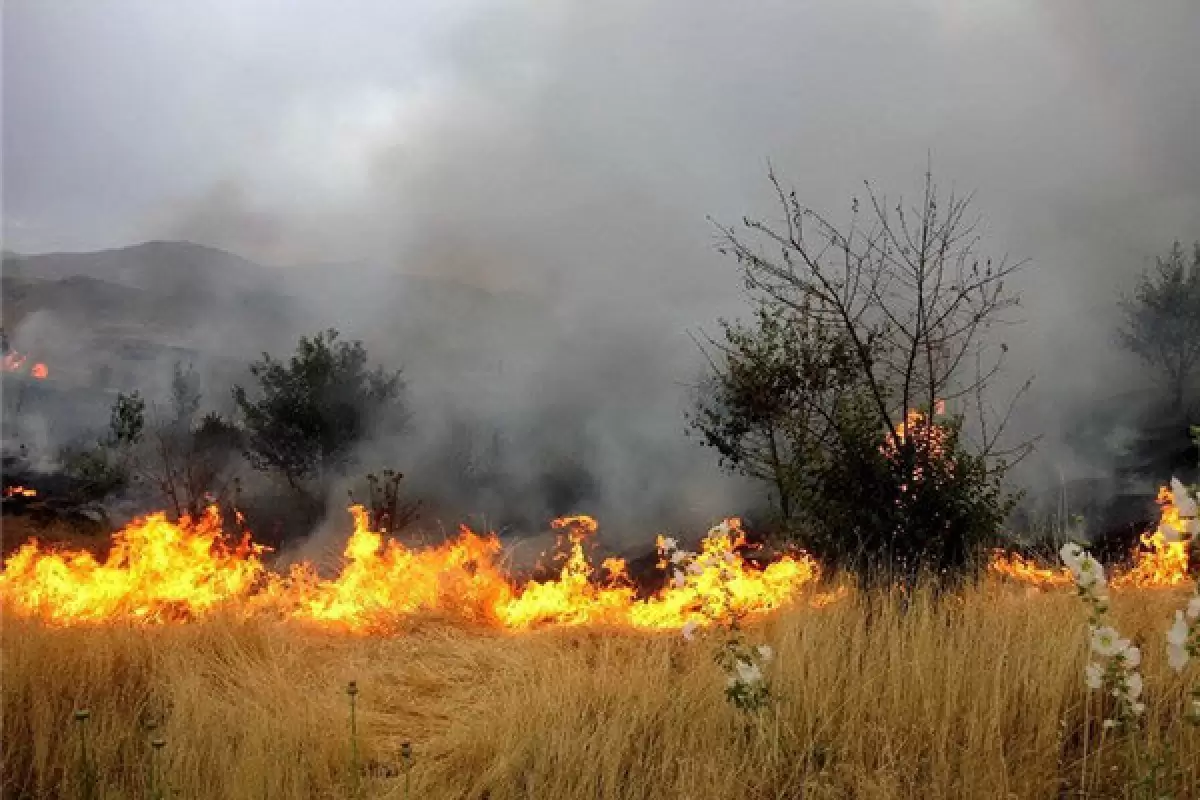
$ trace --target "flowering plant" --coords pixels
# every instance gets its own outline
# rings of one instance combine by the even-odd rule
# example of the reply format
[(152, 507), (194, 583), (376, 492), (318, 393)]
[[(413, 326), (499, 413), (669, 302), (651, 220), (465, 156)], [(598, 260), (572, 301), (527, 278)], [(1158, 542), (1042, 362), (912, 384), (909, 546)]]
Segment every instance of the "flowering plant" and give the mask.
[[(672, 583), (679, 589), (704, 581), (709, 590), (701, 593), (705, 601), (699, 608), (698, 615), (686, 623), (681, 632), (685, 640), (693, 641), (701, 627), (716, 626), (725, 629), (726, 640), (713, 657), (726, 673), (725, 697), (738, 709), (748, 712), (762, 710), (771, 696), (765, 671), (775, 654), (767, 644), (751, 645), (742, 634), (740, 622), (744, 615), (736, 602), (730, 584), (737, 576), (731, 566), (737, 563), (735, 529), (728, 521), (710, 530), (702, 554), (681, 549), (674, 538), (659, 538), (661, 566), (672, 566)], [(718, 591), (711, 591), (714, 583)]]

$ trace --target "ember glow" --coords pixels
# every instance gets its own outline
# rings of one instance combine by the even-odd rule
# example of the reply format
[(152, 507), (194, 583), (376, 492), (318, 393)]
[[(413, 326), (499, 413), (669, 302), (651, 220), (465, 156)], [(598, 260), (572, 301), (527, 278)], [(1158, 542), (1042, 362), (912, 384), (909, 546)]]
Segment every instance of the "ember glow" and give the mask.
[(11, 486), (4, 489), (4, 497), (35, 497), (39, 493), (34, 489), (22, 486)]
[(690, 571), (687, 580), (639, 599), (619, 559), (610, 559), (596, 572), (583, 548), (598, 526), (590, 517), (568, 517), (553, 523), (564, 534), (565, 562), (555, 579), (516, 584), (499, 567), (500, 540), (462, 528), (458, 537), (437, 547), (413, 550), (370, 530), (367, 512), (357, 505), (350, 509), (355, 528), (346, 544), (342, 569), (335, 577), (323, 578), (312, 564), (298, 564), (285, 574), (269, 570), (261, 560), (266, 550), (246, 537), (234, 545), (222, 532), (215, 509), (202, 518), (171, 523), (161, 512), (140, 520), (114, 535), (111, 552), (103, 562), (86, 552), (53, 552), (31, 540), (7, 560), (0, 582), (0, 595), (8, 609), (58, 625), (124, 621), (155, 623), (193, 619), (219, 611), (242, 615), (262, 615), (355, 632), (386, 631), (404, 616), (431, 612), (510, 630), (586, 624), (620, 625), (645, 629), (674, 629), (692, 620), (702, 625), (719, 613), (756, 614), (774, 610), (792, 600), (820, 576), (816, 562), (806, 556), (786, 556), (762, 569), (747, 564), (738, 551), (745, 541), (737, 520), (729, 520), (704, 539), (702, 551), (714, 563)]

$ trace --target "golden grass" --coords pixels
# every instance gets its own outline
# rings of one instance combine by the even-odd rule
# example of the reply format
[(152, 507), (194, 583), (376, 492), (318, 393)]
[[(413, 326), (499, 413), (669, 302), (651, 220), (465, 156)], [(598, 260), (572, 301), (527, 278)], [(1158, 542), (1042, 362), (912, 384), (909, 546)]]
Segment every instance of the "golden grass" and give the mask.
[[(397, 637), (351, 638), (278, 623), (223, 620), (159, 628), (50, 629), (9, 615), (3, 629), (3, 784), (5, 797), (77, 797), (78, 734), (71, 711), (86, 706), (104, 798), (144, 798), (149, 753), (145, 719), (162, 718), (163, 772), (178, 798), (343, 798), (352, 796), (347, 680), (358, 681), (364, 797), (404, 797), (400, 743), (413, 742), (412, 797), (573, 800), (604, 798), (1049, 798), (1076, 796), (1084, 773), (1084, 610), (1071, 594), (1027, 596), (1019, 590), (987, 586), (957, 595), (936, 608), (923, 597), (905, 614), (893, 602), (853, 596), (824, 609), (799, 608), (767, 621), (753, 633), (776, 646), (773, 709), (754, 723), (726, 704), (710, 643), (684, 643), (678, 635), (586, 629), (510, 635), (424, 620)], [(1175, 798), (1200, 797), (1200, 731), (1182, 721), (1184, 680), (1166, 670), (1162, 634), (1184, 594), (1148, 591), (1119, 593), (1114, 599), (1120, 624), (1143, 643), (1148, 707), (1139, 760), (1171, 744), (1176, 775), (1170, 788)], [(1129, 773), (1129, 742), (1101, 732), (1093, 717), (1086, 770), (1090, 797), (1123, 797), (1121, 775)]]

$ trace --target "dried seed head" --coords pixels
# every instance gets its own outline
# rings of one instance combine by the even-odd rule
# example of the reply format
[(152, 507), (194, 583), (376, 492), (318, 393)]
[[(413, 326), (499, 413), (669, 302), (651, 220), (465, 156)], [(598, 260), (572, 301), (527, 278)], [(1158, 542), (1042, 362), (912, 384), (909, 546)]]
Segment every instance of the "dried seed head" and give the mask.
[(90, 717), (90, 711), (86, 709), (80, 709), (75, 711), (74, 715), (75, 721), (82, 722), (86, 720)]
[(410, 760), (412, 756), (412, 748), (410, 742), (403, 742), (401, 746), (401, 753), (402, 757), (406, 760)]
[(156, 737), (151, 741), (151, 745), (156, 749), (160, 749), (166, 745), (166, 740), (160, 737)]
[(355, 696), (358, 692), (357, 681), (350, 681), (347, 686), (346, 692), (351, 696)]

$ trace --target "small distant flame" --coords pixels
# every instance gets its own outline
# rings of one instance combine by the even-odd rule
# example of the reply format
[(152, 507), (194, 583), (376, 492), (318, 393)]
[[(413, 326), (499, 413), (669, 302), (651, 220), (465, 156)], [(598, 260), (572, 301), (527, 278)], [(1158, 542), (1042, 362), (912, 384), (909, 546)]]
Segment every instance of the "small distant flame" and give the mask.
[(35, 497), (39, 493), (34, 489), (21, 486), (11, 486), (4, 489), (4, 497), (14, 497), (18, 496), (23, 497)]
[[(3, 355), (2, 367), (4, 372), (23, 372), (28, 362), (28, 356), (16, 351), (9, 351)], [(48, 375), (48, 366), (43, 362), (35, 362), (29, 368), (29, 376), (39, 380), (46, 379)]]

